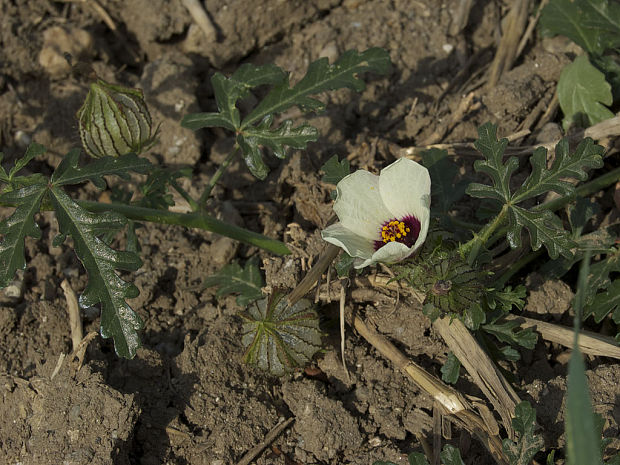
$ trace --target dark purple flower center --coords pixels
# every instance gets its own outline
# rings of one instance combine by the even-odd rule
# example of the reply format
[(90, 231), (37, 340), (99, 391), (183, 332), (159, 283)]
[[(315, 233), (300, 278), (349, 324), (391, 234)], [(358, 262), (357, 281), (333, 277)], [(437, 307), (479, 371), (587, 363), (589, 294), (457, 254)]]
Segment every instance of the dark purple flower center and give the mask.
[(380, 239), (374, 241), (374, 247), (375, 251), (379, 249), (390, 242), (399, 242), (404, 244), (408, 247), (412, 247), (418, 238), (420, 230), (420, 221), (411, 214), (400, 219), (392, 219), (385, 222), (381, 227), (379, 231), (379, 235)]

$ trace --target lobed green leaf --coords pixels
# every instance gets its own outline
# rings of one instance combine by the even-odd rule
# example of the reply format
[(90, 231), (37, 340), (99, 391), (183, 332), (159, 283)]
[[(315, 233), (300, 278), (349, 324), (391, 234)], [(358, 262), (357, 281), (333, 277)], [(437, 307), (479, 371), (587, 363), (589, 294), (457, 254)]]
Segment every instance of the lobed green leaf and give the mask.
[(487, 198), (496, 200), (503, 204), (509, 202), (511, 197), (509, 185), (511, 175), (518, 167), (518, 161), (515, 157), (511, 157), (505, 165), (503, 162), (503, 157), (508, 141), (505, 137), (498, 141), (496, 134), (497, 127), (490, 123), (486, 123), (478, 129), (479, 138), (475, 143), (476, 148), (483, 154), (486, 160), (476, 160), (474, 167), (476, 171), (483, 172), (491, 177), (494, 186), (491, 186), (475, 183), (470, 184), (466, 190), (467, 194), (473, 197), (482, 198)]
[(15, 205), (15, 210), (12, 215), (0, 222), (0, 234), (4, 236), (0, 244), (0, 287), (6, 287), (14, 277), (16, 271), (26, 267), (24, 243), (26, 235), (40, 240), (41, 231), (34, 219), (34, 215), (39, 212), (40, 205), (48, 187), (44, 184), (35, 184), (2, 194), (0, 200), (4, 203)]
[(101, 302), (101, 335), (105, 338), (113, 337), (116, 353), (121, 357), (132, 358), (141, 344), (137, 333), (143, 326), (142, 320), (127, 303), (125, 299), (137, 297), (139, 290), (132, 284), (124, 281), (116, 274), (115, 270), (135, 271), (141, 267), (141, 261), (137, 254), (127, 251), (118, 251), (111, 248), (97, 236), (121, 228), (127, 223), (125, 218), (113, 212), (95, 214), (83, 209), (62, 190), (55, 186), (49, 190), (52, 204), (55, 209), (60, 231), (64, 236), (72, 236), (76, 253), (88, 273), (88, 283), (80, 298), (80, 305), (87, 308)]
[(323, 104), (317, 100), (310, 98), (310, 96), (327, 91), (346, 87), (358, 91), (363, 90), (366, 84), (357, 76), (364, 72), (371, 71), (381, 74), (385, 74), (389, 71), (390, 65), (389, 55), (385, 50), (378, 48), (372, 48), (360, 53), (354, 50), (347, 51), (331, 66), (325, 57), (311, 63), (305, 76), (294, 87), (289, 87), (288, 77), (277, 84), (243, 121), (241, 125), (243, 129), (261, 120), (266, 116), (282, 112), (293, 106), (297, 106), (303, 111), (317, 111), (323, 109)]
[(603, 166), (602, 158), (604, 151), (603, 147), (596, 145), (590, 137), (582, 140), (572, 155), (569, 151), (569, 144), (568, 139), (564, 138), (556, 145), (554, 162), (547, 170), (547, 150), (542, 147), (536, 149), (530, 159), (532, 167), (532, 172), (521, 187), (514, 194), (511, 199), (513, 203), (519, 203), (527, 199), (552, 191), (564, 196), (573, 196), (576, 187), (565, 179), (571, 178), (583, 181), (589, 177), (584, 168), (599, 168)]
[(510, 344), (517, 345), (530, 349), (533, 349), (538, 339), (537, 335), (531, 328), (521, 329), (519, 321), (511, 320), (500, 321), (502, 320), (489, 324), (485, 324), (482, 328), (487, 332), (494, 335), (499, 340)]
[(460, 372), (461, 363), (460, 362), (453, 352), (449, 352), (446, 361), (440, 370), (442, 374), (442, 380), (447, 383), (451, 384), (455, 384), (458, 380)]
[(582, 127), (588, 127), (605, 120), (613, 117), (614, 113), (607, 108), (613, 101), (611, 86), (606, 80), (604, 74), (591, 64), (586, 56), (579, 56), (570, 64), (564, 67), (559, 80), (557, 89), (560, 106), (564, 114), (563, 126), (566, 131), (572, 124)]
[(110, 175), (115, 175), (125, 179), (129, 179), (129, 172), (144, 173), (148, 171), (152, 166), (149, 161), (132, 153), (117, 157), (104, 157), (96, 159), (84, 166), (77, 167), (80, 153), (79, 149), (73, 149), (63, 159), (52, 175), (51, 179), (51, 183), (56, 186), (71, 185), (87, 181), (91, 181), (94, 185), (100, 189), (104, 189), (107, 185), (103, 176)]
[(503, 449), (510, 461), (510, 465), (529, 465), (537, 452), (541, 450), (544, 445), (544, 441), (542, 437), (534, 434), (536, 423), (536, 413), (527, 400), (518, 404), (515, 408), (515, 416), (512, 421), (512, 425), (518, 436), (517, 442), (514, 442), (509, 439), (504, 439), (502, 442)]
[(534, 251), (538, 250), (544, 244), (549, 255), (552, 259), (556, 259), (560, 255), (570, 259), (573, 255), (572, 250), (576, 245), (566, 230), (564, 230), (561, 220), (549, 210), (535, 211), (529, 211), (520, 207), (514, 206), (509, 210), (509, 224), (507, 234), (508, 241), (512, 248), (517, 248), (521, 246), (521, 231), (523, 227), (529, 230), (531, 246)]
[(309, 301), (302, 299), (294, 305), (289, 305), (283, 294), (277, 292), (268, 299), (264, 299), (249, 306), (246, 313), (241, 315), (244, 320), (242, 342), (246, 349), (244, 357), (245, 362), (253, 365), (276, 376), (281, 376), (295, 368), (308, 362), (321, 347), (321, 336), (318, 316)]
[(254, 257), (246, 262), (245, 269), (235, 263), (224, 266), (220, 271), (213, 275), (204, 279), (202, 286), (205, 288), (214, 286), (218, 286), (217, 297), (230, 294), (239, 294), (236, 300), (238, 305), (246, 307), (249, 303), (264, 297), (261, 289), (264, 285), (256, 259)]
[(337, 185), (343, 178), (350, 174), (350, 163), (346, 158), (340, 161), (339, 160), (337, 155), (333, 155), (327, 162), (321, 166), (320, 170), (324, 172), (324, 176), (320, 180), (325, 183)]

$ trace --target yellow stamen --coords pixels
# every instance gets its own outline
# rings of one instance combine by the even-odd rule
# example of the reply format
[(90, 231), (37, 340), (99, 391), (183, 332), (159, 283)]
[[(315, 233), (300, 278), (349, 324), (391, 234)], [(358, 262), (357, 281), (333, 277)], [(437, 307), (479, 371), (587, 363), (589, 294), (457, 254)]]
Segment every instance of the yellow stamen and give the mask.
[(410, 228), (405, 226), (405, 223), (401, 221), (396, 221), (394, 220), (382, 227), (381, 236), (384, 243), (393, 242), (397, 239), (401, 239), (404, 235), (405, 237), (410, 232)]

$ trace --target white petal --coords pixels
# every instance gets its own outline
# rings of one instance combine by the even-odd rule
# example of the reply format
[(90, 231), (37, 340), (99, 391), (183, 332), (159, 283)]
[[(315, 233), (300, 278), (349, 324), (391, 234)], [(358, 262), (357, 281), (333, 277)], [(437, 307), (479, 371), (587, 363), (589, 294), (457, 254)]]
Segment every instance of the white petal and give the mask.
[(390, 264), (398, 262), (410, 256), (415, 250), (413, 247), (409, 248), (404, 244), (397, 242), (390, 242), (385, 245), (372, 254), (372, 255), (369, 259), (362, 261), (356, 261), (354, 267), (358, 269), (366, 266), (373, 265), (377, 263), (383, 263)]
[(359, 170), (343, 178), (337, 185), (337, 198), (333, 208), (343, 226), (356, 234), (372, 240), (377, 240), (380, 236), (380, 228), (383, 223), (391, 218), (391, 214), (383, 203), (379, 187), (379, 177), (363, 170)]
[(381, 171), (379, 184), (381, 197), (383, 202), (394, 217), (401, 218), (407, 215), (414, 215), (424, 226), (424, 221), (428, 222), (430, 203), (430, 176), (427, 169), (414, 161), (405, 158), (401, 158)]
[(355, 234), (340, 223), (336, 223), (324, 229), (321, 233), (322, 238), (327, 242), (335, 245), (344, 249), (350, 256), (365, 259), (370, 259), (374, 251), (374, 245), (372, 241)]

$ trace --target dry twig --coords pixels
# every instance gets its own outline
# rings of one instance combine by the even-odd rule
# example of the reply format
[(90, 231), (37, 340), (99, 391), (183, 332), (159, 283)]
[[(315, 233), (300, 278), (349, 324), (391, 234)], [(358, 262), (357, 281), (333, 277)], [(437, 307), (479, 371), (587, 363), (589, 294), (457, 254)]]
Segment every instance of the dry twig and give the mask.
[(450, 349), (466, 369), (476, 384), (492, 404), (502, 419), (503, 425), (511, 439), (515, 438), (512, 423), (515, 407), (520, 401), (519, 397), (484, 350), (480, 346), (476, 340), (460, 320), (445, 317), (436, 319), (433, 323), (433, 327), (438, 331)]
[(83, 339), (83, 332), (77, 296), (75, 292), (71, 287), (68, 281), (66, 279), (62, 281), (61, 286), (64, 292), (67, 303), (67, 310), (69, 318), (73, 352), (75, 352)]
[[(509, 320), (518, 321), (521, 328), (532, 328), (541, 335), (543, 339), (562, 345), (569, 348), (573, 348), (574, 334), (573, 329), (550, 323), (544, 322), (534, 319), (516, 315), (507, 315), (505, 318)], [(603, 336), (593, 332), (581, 330), (578, 340), (579, 349), (584, 353), (589, 355), (611, 357), (611, 358), (620, 359), (620, 350), (614, 338)]]
[(259, 444), (247, 452), (241, 460), (236, 465), (248, 465), (286, 429), (288, 428), (295, 419), (293, 416), (275, 426), (265, 437), (263, 441)]
[(189, 12), (193, 19), (203, 32), (206, 38), (210, 42), (214, 42), (217, 36), (217, 32), (213, 24), (200, 3), (196, 0), (182, 0), (182, 3)]

